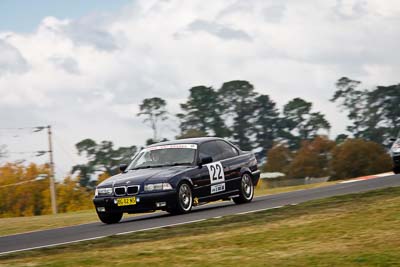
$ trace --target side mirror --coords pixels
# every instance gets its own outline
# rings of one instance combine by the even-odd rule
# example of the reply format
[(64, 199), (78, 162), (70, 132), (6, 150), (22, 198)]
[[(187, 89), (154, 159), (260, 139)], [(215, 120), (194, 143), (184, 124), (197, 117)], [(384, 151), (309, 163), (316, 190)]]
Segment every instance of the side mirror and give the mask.
[(123, 174), (125, 172), (128, 166), (127, 164), (121, 164), (119, 165), (119, 169)]
[(394, 142), (398, 139), (396, 138), (389, 138), (390, 143), (391, 142)]
[(211, 156), (206, 156), (208, 157), (203, 157), (200, 159), (199, 166), (200, 166), (214, 162), (213, 161), (213, 160)]

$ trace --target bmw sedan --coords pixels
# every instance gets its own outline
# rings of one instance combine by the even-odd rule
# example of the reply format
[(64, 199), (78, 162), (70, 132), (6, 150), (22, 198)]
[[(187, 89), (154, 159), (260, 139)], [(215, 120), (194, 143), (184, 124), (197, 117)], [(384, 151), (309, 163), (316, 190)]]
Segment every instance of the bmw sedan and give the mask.
[(99, 184), (95, 191), (95, 196), (93, 200), (99, 219), (104, 223), (110, 224), (120, 222), (123, 213), (134, 213), (163, 210), (173, 214), (180, 214), (190, 212), (193, 206), (217, 200), (232, 200), (237, 204), (246, 203), (252, 201), (254, 193), (254, 187), (258, 182), (261, 173), (257, 168), (257, 162), (253, 152), (242, 151), (231, 143), (221, 138), (209, 137), (201, 137), (171, 141), (154, 144), (145, 148), (136, 154), (129, 165), (120, 165), (121, 173), (111, 177)]

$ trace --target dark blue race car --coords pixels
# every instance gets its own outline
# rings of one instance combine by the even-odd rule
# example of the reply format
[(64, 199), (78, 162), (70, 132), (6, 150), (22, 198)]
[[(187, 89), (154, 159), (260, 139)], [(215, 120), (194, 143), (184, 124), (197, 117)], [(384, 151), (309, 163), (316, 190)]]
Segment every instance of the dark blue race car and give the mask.
[(159, 210), (164, 210), (173, 214), (180, 214), (189, 212), (193, 206), (212, 201), (221, 200), (232, 200), (237, 204), (246, 203), (252, 201), (254, 193), (254, 187), (258, 182), (261, 173), (257, 168), (257, 162), (253, 153), (242, 151), (231, 143), (221, 138), (203, 137), (164, 142), (152, 145), (142, 150), (135, 156), (130, 164), (120, 166), (121, 173), (109, 178), (98, 185), (93, 200), (99, 219), (103, 222), (108, 224), (120, 222), (123, 213), (135, 213)]

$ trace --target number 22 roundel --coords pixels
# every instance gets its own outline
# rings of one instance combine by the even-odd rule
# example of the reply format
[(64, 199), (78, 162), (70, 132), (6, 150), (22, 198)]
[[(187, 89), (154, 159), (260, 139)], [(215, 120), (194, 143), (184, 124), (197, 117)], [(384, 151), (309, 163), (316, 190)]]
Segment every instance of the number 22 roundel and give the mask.
[(220, 192), (225, 191), (225, 178), (223, 168), (221, 162), (215, 162), (205, 165), (207, 166), (210, 178), (211, 186), (211, 194), (217, 193)]

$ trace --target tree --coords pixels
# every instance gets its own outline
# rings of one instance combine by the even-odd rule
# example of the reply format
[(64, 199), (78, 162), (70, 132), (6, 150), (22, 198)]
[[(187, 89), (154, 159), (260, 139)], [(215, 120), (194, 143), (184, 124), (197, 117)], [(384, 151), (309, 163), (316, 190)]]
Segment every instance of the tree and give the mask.
[(70, 177), (66, 177), (62, 183), (58, 185), (57, 192), (57, 196), (58, 212), (68, 212), (80, 210), (88, 209), (92, 208), (92, 203), (91, 199), (93, 196), (93, 192), (89, 191), (84, 188), (80, 186), (80, 184), (78, 180)]
[(279, 112), (276, 107), (276, 103), (272, 101), (268, 95), (258, 95), (255, 100), (255, 107), (254, 118), (255, 116), (254, 128), (256, 139), (257, 146), (262, 148), (264, 153), (270, 149), (271, 149), (275, 141), (279, 135)]
[(227, 120), (233, 120), (232, 129), (233, 134), (232, 136), (235, 143), (243, 150), (250, 150), (253, 148), (252, 141), (254, 134), (253, 124), (254, 122), (255, 100), (257, 95), (252, 84), (247, 81), (237, 80), (224, 83), (217, 93), (220, 95), (220, 100), (227, 115)]
[(281, 128), (281, 135), (283, 139), (287, 139), (289, 143), (292, 148), (298, 148), (302, 140), (309, 140), (314, 138), (321, 133), (321, 130), (326, 130), (327, 132), (331, 128), (330, 123), (326, 120), (324, 115), (319, 112), (312, 112), (312, 103), (304, 100), (300, 98), (295, 98), (287, 103), (283, 108), (283, 112), (284, 118), (282, 118), (280, 122)]
[(268, 172), (279, 172), (287, 174), (289, 165), (292, 160), (293, 156), (291, 151), (290, 151), (288, 147), (282, 144), (278, 144), (273, 147), (268, 151), (267, 156), (267, 161), (263, 168), (263, 171)]
[(340, 134), (335, 138), (335, 142), (338, 144), (342, 143), (349, 138), (349, 136), (345, 134)]
[(400, 85), (382, 86), (378, 86), (372, 90), (365, 90), (356, 89), (360, 86), (361, 82), (350, 79), (346, 77), (341, 77), (336, 83), (337, 89), (331, 101), (338, 102), (340, 107), (347, 111), (347, 115), (352, 124), (346, 128), (351, 133), (353, 137), (367, 139), (379, 143), (383, 143), (389, 138), (397, 135), (398, 127), (400, 120)]
[(363, 118), (363, 114), (366, 108), (367, 104), (366, 94), (362, 91), (356, 89), (361, 83), (360, 81), (352, 80), (346, 77), (342, 77), (336, 82), (336, 86), (337, 90), (331, 100), (332, 102), (341, 101), (341, 106), (346, 109), (348, 109), (348, 118), (353, 121), (353, 125), (347, 127), (348, 131), (354, 134), (355, 137), (358, 137), (360, 131)]
[[(42, 175), (49, 177), (49, 164), (39, 165), (32, 163), (27, 166), (21, 164), (11, 163), (7, 163), (0, 167), (0, 217), (31, 216), (38, 215), (51, 214), (51, 202), (49, 186), (49, 179), (38, 180), (37, 178)], [(88, 209), (92, 207), (92, 202), (93, 192), (79, 186), (78, 180), (67, 176), (62, 182), (56, 182), (57, 203), (59, 212), (78, 211), (76, 210)]]
[(332, 170), (332, 179), (339, 179), (350, 178), (390, 171), (392, 166), (391, 159), (390, 157), (383, 147), (377, 143), (361, 139), (347, 139), (347, 140), (333, 149), (332, 154), (331, 166)]
[(49, 175), (49, 169), (47, 165), (37, 165), (32, 163), (27, 166), (21, 164), (11, 163), (6, 163), (5, 165), (0, 167), (0, 217), (25, 216), (29, 216), (47, 214), (51, 213), (49, 188), (47, 179), (43, 180), (35, 180), (40, 174)]
[(161, 140), (155, 140), (151, 138), (149, 139), (147, 139), (145, 144), (147, 145), (145, 146), (150, 146), (150, 145), (160, 142), (164, 142), (169, 140), (165, 138), (164, 138)]
[(153, 131), (153, 140), (158, 140), (159, 136), (158, 137), (158, 132), (159, 122), (167, 119), (166, 102), (164, 99), (158, 97), (154, 97), (152, 98), (148, 98), (144, 99), (142, 103), (139, 107), (141, 111), (136, 115), (139, 116), (145, 116), (144, 123), (148, 123)]
[(182, 134), (178, 136), (176, 136), (176, 139), (178, 139), (193, 138), (198, 137), (204, 137), (208, 135), (206, 133), (199, 130), (193, 129), (188, 129), (187, 131)]
[(212, 87), (201, 86), (191, 87), (189, 98), (186, 102), (180, 105), (183, 112), (177, 115), (181, 122), (180, 126), (182, 135), (186, 135), (188, 131), (198, 131), (207, 135), (224, 137), (229, 135), (229, 131), (221, 117), (223, 110), (218, 94)]
[(293, 178), (302, 178), (311, 177), (315, 178), (322, 177), (326, 177), (330, 175), (329, 162), (331, 158), (331, 151), (335, 146), (335, 142), (330, 140), (324, 136), (317, 136), (316, 139), (303, 141), (300, 149), (298, 150), (289, 166), (288, 177)]
[[(368, 93), (368, 103), (371, 109), (370, 113), (371, 119), (370, 124), (368, 125), (370, 129), (376, 129), (376, 137), (370, 139), (380, 143), (387, 139), (391, 137), (396, 137), (398, 134), (400, 122), (400, 84), (396, 85), (386, 86), (380, 86)], [(376, 122), (375, 126), (372, 124)]]
[(91, 178), (96, 173), (101, 173), (105, 172), (111, 175), (117, 174), (118, 170), (117, 165), (121, 163), (127, 163), (130, 161), (130, 157), (135, 154), (137, 149), (136, 146), (126, 147), (121, 147), (115, 150), (112, 141), (103, 141), (98, 144), (93, 139), (85, 139), (76, 144), (76, 146), (79, 155), (85, 156), (88, 161), (86, 164), (81, 164), (73, 166), (72, 170), (72, 174), (79, 173), (80, 181), (79, 179), (80, 186), (91, 188), (96, 184)]
[(370, 130), (365, 127), (370, 119), (368, 115), (370, 108), (368, 102), (368, 92), (357, 89), (361, 82), (359, 81), (353, 80), (346, 77), (342, 77), (335, 84), (337, 89), (334, 94), (331, 100), (333, 102), (340, 102), (339, 105), (348, 112), (348, 117), (351, 122), (352, 120), (352, 125), (346, 127), (348, 131), (353, 134), (353, 137), (360, 138), (365, 138), (371, 140), (371, 134)]
[(96, 185), (100, 184), (102, 182), (110, 177), (111, 176), (107, 173), (102, 173), (98, 175), (98, 178), (96, 182)]

